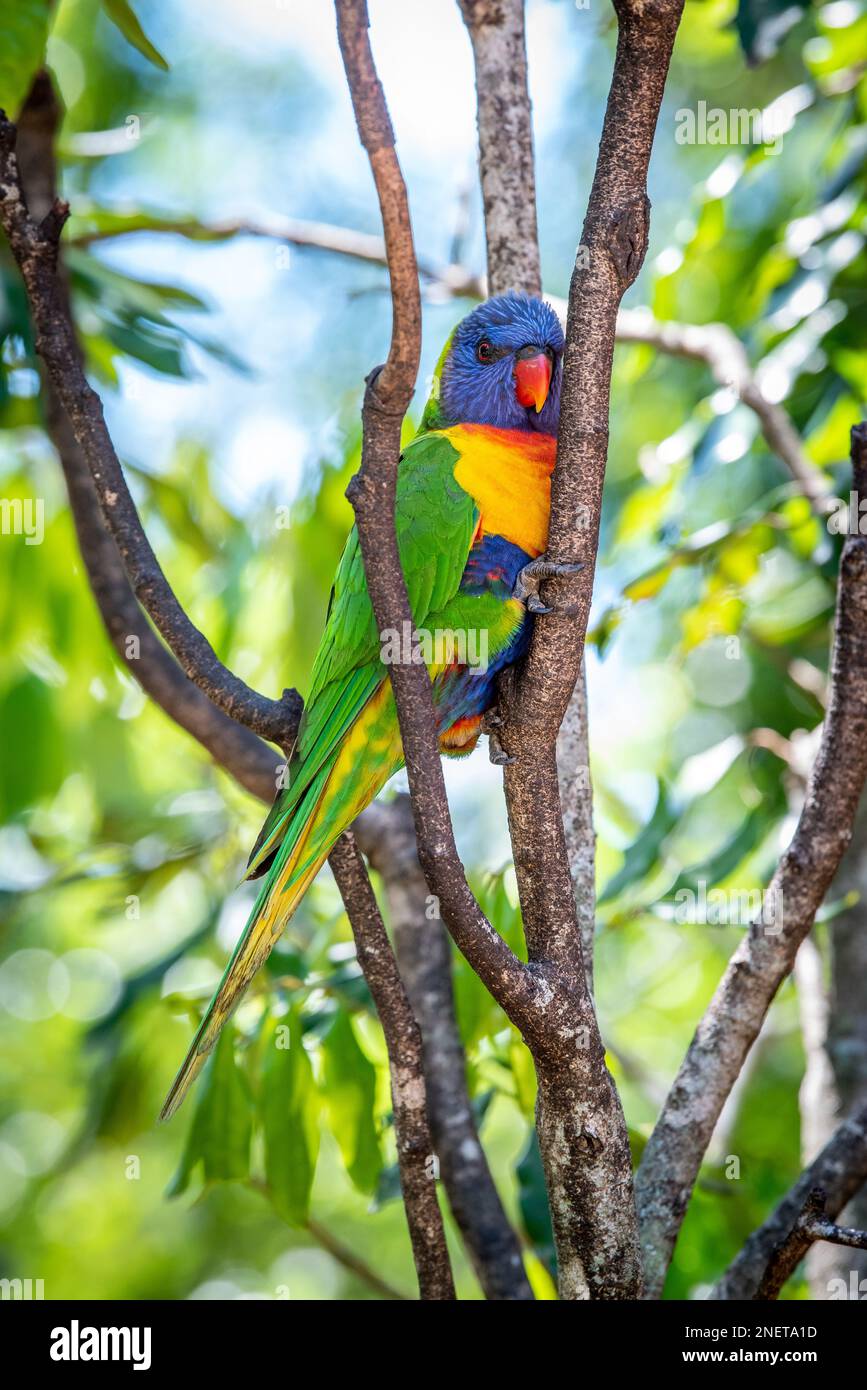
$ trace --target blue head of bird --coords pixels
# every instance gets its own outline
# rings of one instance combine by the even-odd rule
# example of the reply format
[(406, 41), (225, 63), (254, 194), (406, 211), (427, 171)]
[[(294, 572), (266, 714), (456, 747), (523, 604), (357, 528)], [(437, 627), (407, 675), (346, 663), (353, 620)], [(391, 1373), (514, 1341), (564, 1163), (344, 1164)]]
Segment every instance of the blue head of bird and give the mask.
[(558, 430), (564, 337), (560, 322), (552, 307), (537, 297), (511, 292), (485, 301), (460, 322), (453, 334), (441, 368), (438, 415), (447, 423), (479, 423), (502, 429), (525, 429), (555, 436)]

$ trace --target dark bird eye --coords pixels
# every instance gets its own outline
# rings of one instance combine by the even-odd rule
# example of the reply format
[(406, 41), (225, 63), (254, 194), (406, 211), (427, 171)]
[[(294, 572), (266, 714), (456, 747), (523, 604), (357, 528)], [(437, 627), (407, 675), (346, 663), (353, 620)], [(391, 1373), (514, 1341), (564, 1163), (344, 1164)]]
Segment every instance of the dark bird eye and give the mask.
[(488, 363), (492, 361), (494, 357), (494, 351), (492, 343), (488, 339), (484, 338), (478, 342), (476, 351), (479, 362), (484, 363)]

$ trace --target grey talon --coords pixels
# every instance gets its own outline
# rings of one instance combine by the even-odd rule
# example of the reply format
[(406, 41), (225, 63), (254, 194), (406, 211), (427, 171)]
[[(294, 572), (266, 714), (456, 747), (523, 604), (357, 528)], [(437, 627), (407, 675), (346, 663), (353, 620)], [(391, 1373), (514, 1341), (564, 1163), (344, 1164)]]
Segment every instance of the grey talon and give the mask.
[(489, 729), (488, 734), (489, 758), (491, 763), (496, 766), (505, 766), (512, 765), (516, 760), (507, 754), (503, 748), (498, 735)]
[(536, 592), (530, 591), (526, 599), (526, 605), (529, 610), (535, 614), (543, 615), (548, 614), (554, 611), (552, 607), (544, 604)]
[(513, 597), (526, 603), (527, 610), (535, 615), (544, 615), (556, 612), (562, 615), (571, 615), (578, 611), (575, 605), (560, 607), (554, 607), (544, 604), (539, 595), (539, 585), (542, 580), (553, 577), (563, 577), (577, 574), (586, 566), (581, 562), (556, 562), (540, 556), (523, 567), (518, 573), (513, 590)]

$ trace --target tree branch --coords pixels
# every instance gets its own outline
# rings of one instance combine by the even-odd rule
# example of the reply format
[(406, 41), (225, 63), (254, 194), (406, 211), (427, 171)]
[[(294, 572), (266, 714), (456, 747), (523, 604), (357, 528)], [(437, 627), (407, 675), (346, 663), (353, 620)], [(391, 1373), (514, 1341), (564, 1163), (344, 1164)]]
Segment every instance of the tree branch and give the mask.
[(723, 1301), (776, 1298), (785, 1283), (793, 1274), (814, 1241), (825, 1240), (857, 1250), (867, 1250), (867, 1233), (847, 1226), (835, 1226), (834, 1219), (867, 1178), (867, 1104), (862, 1106), (841, 1123), (818, 1156), (802, 1174), (763, 1226), (755, 1231), (711, 1292), (710, 1299)]
[(709, 1296), (715, 1300), (749, 1300), (757, 1297), (759, 1287), (774, 1253), (791, 1232), (811, 1192), (821, 1188), (825, 1198), (825, 1215), (831, 1220), (842, 1210), (867, 1177), (867, 1102), (842, 1122), (821, 1152), (802, 1174), (765, 1223), (752, 1234)]
[(185, 613), (166, 579), (145, 534), (104, 420), (101, 402), (87, 382), (71, 319), (68, 298), (58, 273), (59, 238), (68, 214), (68, 205), (56, 200), (38, 224), (29, 214), (15, 154), (16, 129), (0, 111), (0, 219), (25, 284), (39, 352), (90, 472), (103, 515), (115, 542), (136, 595), (179, 660), (184, 671), (216, 705), (258, 733), (286, 748), (294, 741), (301, 705), (297, 692), (289, 691), (277, 702), (255, 692), (219, 662), (210, 644)]
[(547, 555), (556, 562), (582, 561), (585, 567), (576, 580), (550, 580), (545, 600), (561, 605), (571, 599), (573, 615), (555, 614), (536, 622), (530, 656), (516, 686), (504, 692), (502, 743), (515, 761), (504, 770), (509, 819), (530, 962), (542, 966), (580, 1024), (589, 1046), (577, 1052), (565, 1029), (552, 1029), (556, 1041), (539, 1067), (538, 1127), (550, 1194), (562, 1283), (568, 1297), (579, 1296), (588, 1244), (606, 1272), (606, 1286), (633, 1298), (640, 1284), (628, 1144), (620, 1102), (607, 1071), (585, 971), (559, 796), (556, 746), (558, 732), (580, 673), (594, 573), (607, 448), (609, 400), (617, 312), (623, 292), (635, 279), (644, 256), (648, 236), (647, 168), (683, 0), (653, 0), (652, 4), (615, 0), (620, 37), (581, 246), (590, 254), (577, 259), (570, 292), (557, 463), (554, 474)]
[(755, 1296), (757, 1301), (771, 1301), (777, 1299), (783, 1287), (814, 1243), (818, 1241), (826, 1241), (845, 1246), (863, 1249), (867, 1248), (867, 1233), (837, 1226), (826, 1218), (826, 1198), (821, 1188), (814, 1188), (808, 1195), (793, 1227), (784, 1240), (774, 1249)]
[(344, 833), (332, 850), (329, 861), (349, 917), (360, 965), (371, 992), (383, 1031), (388, 1052), (400, 1181), (419, 1283), (422, 1300), (454, 1300), (455, 1292), (434, 1174), (430, 1167), (434, 1154), (428, 1121), (421, 1035), (404, 988), (396, 960), (363, 862), (350, 832)]
[[(159, 640), (136, 599), (115, 543), (101, 513), (91, 475), (51, 381), (43, 369), (42, 384), (46, 429), (63, 469), (82, 560), (106, 632), (117, 653), (144, 691), (182, 728), (193, 736), (240, 784), (267, 803), (274, 799), (280, 757), (250, 730), (220, 710), (204, 692), (185, 675), (172, 654)], [(21, 180), (32, 217), (40, 222), (54, 204), (56, 189), (54, 142), (60, 114), (49, 75), (43, 72), (36, 79), (19, 117), (17, 154)], [(69, 314), (68, 291), (61, 258), (57, 259), (58, 295), (63, 299), (63, 314)]]
[(756, 414), (762, 434), (771, 451), (780, 458), (820, 516), (826, 515), (831, 491), (827, 477), (808, 457), (788, 414), (782, 406), (769, 400), (762, 391), (743, 345), (735, 333), (724, 323), (689, 325), (656, 319), (647, 308), (619, 312), (616, 340), (626, 343), (644, 343), (662, 352), (705, 363), (718, 383), (735, 391), (739, 399)]
[[(379, 630), (398, 629), (412, 618), (398, 553), (394, 517), (401, 425), (413, 392), (420, 351), (420, 298), (406, 191), (394, 148), (394, 137), (369, 45), (367, 7), (363, 0), (336, 0), (339, 41), (362, 144), (368, 153), (383, 219), (390, 274), (393, 324), (387, 363), (368, 377), (362, 412), (363, 435), (361, 468), (346, 492), (354, 508), (369, 592)], [(390, 667), (415, 820), (420, 860), (431, 891), (437, 896), (442, 916), (459, 948), (510, 1017), (539, 1025), (538, 1013), (530, 1008), (539, 995), (536, 981), (486, 919), (471, 894), (457, 851), (447, 803), (427, 669), (420, 661)]]
[(356, 840), (374, 869), (380, 874), (385, 888), (399, 970), (421, 1030), (430, 1125), (448, 1199), (484, 1293), (491, 1300), (525, 1301), (534, 1298), (524, 1270), (519, 1241), (507, 1219), (482, 1147), (467, 1086), (466, 1061), (455, 1014), (449, 939), (439, 919), (428, 916), (428, 888), (420, 867), (409, 799), (401, 794), (388, 802), (374, 802), (362, 815), (356, 829)]
[(458, 0), (471, 41), (475, 67), (480, 166), (486, 238), (489, 294), (500, 295), (510, 289), (521, 289), (533, 295), (541, 295), (542, 285), (538, 242), (533, 144), (524, 27), (524, 0)]
[[(470, 37), (475, 61), (479, 158), (486, 235), (487, 283), (493, 296), (516, 288), (534, 296), (543, 294), (537, 224), (534, 157), (524, 29), (524, 0), (458, 0)], [(592, 988), (592, 960), (595, 920), (595, 847), (589, 767), (586, 679), (583, 666), (562, 725), (557, 757), (566, 842), (589, 982)], [(565, 303), (559, 308), (565, 319)]]
[(140, 686), (180, 728), (193, 736), (242, 786), (268, 804), (274, 799), (282, 757), (259, 737), (218, 708), (201, 688), (190, 680), (150, 626), (132, 590), (114, 541), (105, 526), (91, 479), (66, 417), (49, 383), (45, 385), (46, 426), (63, 468), (81, 555), (94, 597), (111, 643)]
[[(773, 877), (768, 893), (772, 920), (755, 921), (734, 954), (695, 1035), (642, 1158), (636, 1182), (649, 1293), (660, 1294), (668, 1264), (699, 1168), (724, 1102), (761, 1027), (771, 1001), (793, 965), (799, 945), (809, 931), (848, 844), (867, 772), (867, 538), (850, 534), (841, 554), (831, 671), (831, 695), (820, 746), (795, 834)], [(855, 488), (861, 498), (867, 498), (867, 425), (852, 430), (852, 453)]]
[[(75, 210), (75, 226), (67, 238), (68, 244), (85, 248), (121, 236), (145, 232), (174, 234), (196, 242), (220, 242), (239, 236), (272, 239), (303, 249), (319, 250), (383, 267), (387, 265), (385, 242), (382, 237), (338, 225), (271, 214), (256, 220), (234, 219), (203, 223), (194, 218), (147, 213), (111, 213), (107, 221), (88, 221), (88, 213)], [(460, 264), (436, 265), (420, 260), (418, 267), (419, 275), (438, 291), (453, 297), (485, 298), (487, 292), (484, 279)]]

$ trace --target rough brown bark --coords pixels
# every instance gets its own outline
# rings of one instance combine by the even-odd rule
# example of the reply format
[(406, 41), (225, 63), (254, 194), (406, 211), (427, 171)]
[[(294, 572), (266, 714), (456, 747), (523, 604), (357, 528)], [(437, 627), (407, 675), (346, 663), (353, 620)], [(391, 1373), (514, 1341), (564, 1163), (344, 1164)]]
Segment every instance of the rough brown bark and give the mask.
[(580, 672), (593, 582), (607, 449), (611, 372), (618, 306), (644, 260), (648, 233), (647, 168), (683, 0), (617, 1), (618, 45), (593, 185), (570, 291), (560, 424), (547, 553), (553, 561), (583, 561), (584, 569), (576, 578), (547, 581), (545, 601), (574, 607), (573, 614), (556, 613), (537, 622), (529, 659), (516, 688), (505, 696), (501, 742), (514, 761), (504, 770), (509, 819), (530, 962), (546, 972), (561, 1020), (572, 1016), (587, 1045), (577, 1052), (561, 1022), (558, 1044), (539, 1066), (538, 1127), (551, 1204), (563, 1292), (575, 1298), (589, 1277), (592, 1288), (601, 1271), (587, 1271), (581, 1253), (595, 1247), (608, 1272), (610, 1296), (635, 1296), (642, 1279), (635, 1243), (630, 1157), (622, 1109), (607, 1071), (586, 976), (559, 798), (556, 737)]
[(524, 0), (460, 0), (460, 6), (471, 40), (475, 65), (480, 174), (484, 209), (489, 293), (496, 296), (512, 288), (540, 295), (542, 285), (538, 241), (531, 108), (529, 98), (524, 23)]
[(519, 1240), (509, 1224), (482, 1147), (467, 1086), (466, 1059), (458, 1030), (452, 984), (450, 942), (439, 918), (429, 916), (428, 888), (419, 864), (410, 801), (403, 793), (387, 803), (375, 802), (363, 815), (355, 837), (374, 869), (380, 874), (385, 888), (399, 969), (422, 1034), (429, 1119), (449, 1204), (486, 1297), (491, 1300), (528, 1301), (534, 1297), (524, 1270)]
[[(820, 746), (795, 834), (773, 877), (768, 894), (775, 920), (754, 923), (734, 954), (695, 1035), (642, 1158), (636, 1182), (649, 1294), (661, 1293), (670, 1257), (702, 1160), (723, 1105), (760, 1030), (773, 996), (792, 968), (799, 945), (809, 931), (848, 844), (867, 772), (867, 538), (850, 534), (841, 554), (831, 671), (831, 695)], [(852, 430), (854, 485), (859, 497), (867, 497), (867, 427), (861, 425)]]
[(343, 899), (355, 941), (358, 960), (373, 997), (385, 1039), (389, 1059), (395, 1135), (400, 1181), (422, 1299), (432, 1301), (454, 1300), (455, 1292), (434, 1174), (434, 1147), (428, 1122), (422, 1040), (367, 873), (351, 833), (344, 833), (328, 858)]
[[(524, 31), (524, 0), (459, 0), (473, 49), (476, 77), (478, 145), (486, 236), (487, 292), (498, 296), (513, 288), (535, 296), (543, 294), (537, 224), (534, 155)], [(585, 957), (585, 967), (592, 989), (592, 957), (595, 922), (595, 848), (589, 768), (586, 679), (583, 664), (561, 727), (557, 757), (566, 842)]]

